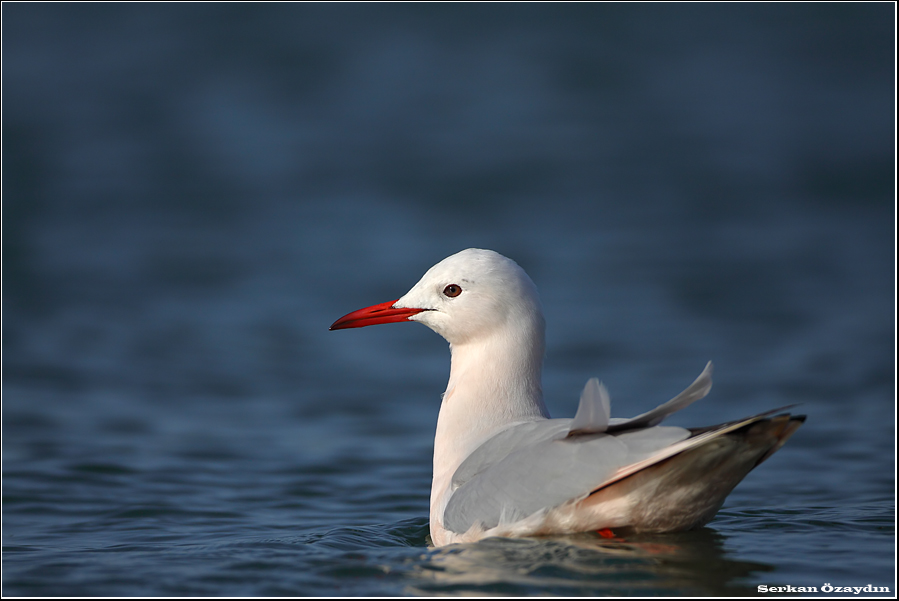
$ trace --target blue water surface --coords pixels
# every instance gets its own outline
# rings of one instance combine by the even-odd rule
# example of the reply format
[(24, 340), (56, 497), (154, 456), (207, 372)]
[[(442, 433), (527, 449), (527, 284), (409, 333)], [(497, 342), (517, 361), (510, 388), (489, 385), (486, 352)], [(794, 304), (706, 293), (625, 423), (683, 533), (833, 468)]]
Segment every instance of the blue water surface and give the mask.
[[(895, 9), (892, 3), (731, 4), (83, 4), (3, 3), (3, 16), (3, 447), (3, 594), (8, 596), (505, 595), (756, 595), (760, 585), (887, 587), (895, 595)], [(427, 520), (434, 427), (450, 361), (445, 341), (414, 323), (328, 333), (334, 319), (352, 310), (400, 297), (434, 262), (467, 247), (493, 248), (522, 264), (540, 289), (548, 326), (544, 389), (553, 416), (572, 417), (587, 378), (604, 379), (616, 416), (636, 415), (679, 393), (713, 359), (717, 371), (711, 396), (670, 420), (674, 425), (706, 426), (793, 403), (808, 419), (786, 446), (739, 485), (707, 528), (678, 534), (495, 539), (437, 549), (429, 545)]]

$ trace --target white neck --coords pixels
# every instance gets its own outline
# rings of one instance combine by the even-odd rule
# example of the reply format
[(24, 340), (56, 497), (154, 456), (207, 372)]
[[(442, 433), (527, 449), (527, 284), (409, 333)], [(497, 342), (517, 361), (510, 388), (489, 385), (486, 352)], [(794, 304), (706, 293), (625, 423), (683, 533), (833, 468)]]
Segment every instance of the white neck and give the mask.
[(453, 475), (461, 463), (481, 444), (513, 423), (549, 418), (544, 402), (541, 383), (544, 343), (543, 318), (524, 330), (516, 327), (517, 335), (503, 329), (486, 338), (450, 346), (452, 355), (450, 379), (439, 411), (434, 450), (434, 477), (431, 494), (431, 520), (433, 529), (435, 517), (442, 516), (448, 497), (446, 493)]

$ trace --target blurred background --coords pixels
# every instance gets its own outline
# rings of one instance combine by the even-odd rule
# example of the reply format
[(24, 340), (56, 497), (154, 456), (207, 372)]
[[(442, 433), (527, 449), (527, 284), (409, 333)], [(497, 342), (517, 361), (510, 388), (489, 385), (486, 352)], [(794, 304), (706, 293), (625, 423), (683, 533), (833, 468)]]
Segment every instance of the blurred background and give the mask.
[[(233, 568), (238, 546), (251, 540), (260, 563), (274, 552), (265, 540), (290, 541), (292, 553), (336, 528), (389, 524), (331, 546), (330, 562), (354, 573), (363, 591), (408, 592), (407, 570), (430, 570), (425, 539), (433, 428), (450, 361), (444, 340), (417, 324), (328, 333), (330, 323), (351, 310), (400, 297), (434, 263), (466, 247), (490, 248), (511, 257), (529, 273), (541, 292), (548, 325), (544, 391), (553, 416), (572, 416), (586, 378), (598, 375), (610, 388), (615, 416), (636, 415), (679, 393), (713, 359), (717, 378), (711, 397), (672, 423), (699, 426), (797, 402), (810, 419), (792, 441), (733, 494), (718, 528), (734, 552), (795, 585), (837, 583), (839, 564), (846, 585), (886, 578), (893, 568), (895, 392), (895, 10), (892, 3), (782, 4), (417, 4), (3, 4), (2, 206), (4, 594), (311, 594), (338, 588), (339, 575), (292, 554), (266, 586), (256, 585), (259, 567)], [(840, 550), (813, 552), (836, 534), (797, 526), (780, 555), (742, 532), (757, 525), (740, 508), (820, 508), (822, 523), (856, 523)], [(345, 554), (384, 546), (396, 530), (407, 553), (377, 559), (403, 577), (374, 582), (365, 561)], [(575, 594), (537, 580), (503, 592)], [(583, 569), (565, 577), (594, 594), (601, 580), (585, 584)], [(520, 570), (500, 571), (489, 582), (513, 583)], [(216, 580), (227, 567), (238, 581)], [(792, 520), (775, 512), (766, 525)]]

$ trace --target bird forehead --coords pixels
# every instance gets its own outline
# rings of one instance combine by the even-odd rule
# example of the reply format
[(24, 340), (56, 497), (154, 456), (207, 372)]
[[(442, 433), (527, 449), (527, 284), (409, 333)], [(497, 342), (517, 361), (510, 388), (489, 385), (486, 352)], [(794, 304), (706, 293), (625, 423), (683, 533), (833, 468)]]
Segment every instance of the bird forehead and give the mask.
[(459, 284), (466, 283), (471, 284), (483, 278), (486, 270), (480, 270), (475, 266), (458, 265), (448, 264), (437, 264), (422, 277), (421, 283), (429, 285), (454, 283)]
[(517, 265), (509, 259), (492, 251), (477, 249), (468, 249), (447, 258), (433, 266), (425, 276), (443, 280), (466, 281), (470, 283), (474, 283), (479, 280), (502, 279), (507, 278), (517, 272)]

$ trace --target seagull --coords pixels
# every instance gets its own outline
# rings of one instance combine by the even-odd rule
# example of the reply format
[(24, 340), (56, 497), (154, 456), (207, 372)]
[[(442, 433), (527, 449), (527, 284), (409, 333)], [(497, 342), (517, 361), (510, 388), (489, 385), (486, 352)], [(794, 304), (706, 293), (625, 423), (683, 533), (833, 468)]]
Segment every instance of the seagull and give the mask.
[(701, 527), (713, 518), (736, 485), (754, 468), (776, 452), (805, 420), (805, 415), (776, 414), (787, 407), (710, 427), (686, 428), (659, 425), (667, 416), (706, 396), (711, 387), (712, 362), (682, 393), (650, 411), (629, 419), (611, 418), (609, 391), (594, 377), (586, 383), (574, 418), (551, 419), (544, 403), (541, 379), (545, 344), (545, 322), (536, 285), (516, 262), (491, 250), (466, 249), (437, 263), (401, 298), (354, 311), (335, 321), (331, 330), (407, 321), (421, 322), (445, 338), (451, 347), (451, 371), (437, 419), (430, 504), (430, 535), (434, 546), (476, 541), (488, 537), (520, 537), (597, 531), (604, 536), (614, 536), (612, 529), (628, 528), (638, 532), (673, 532)]

